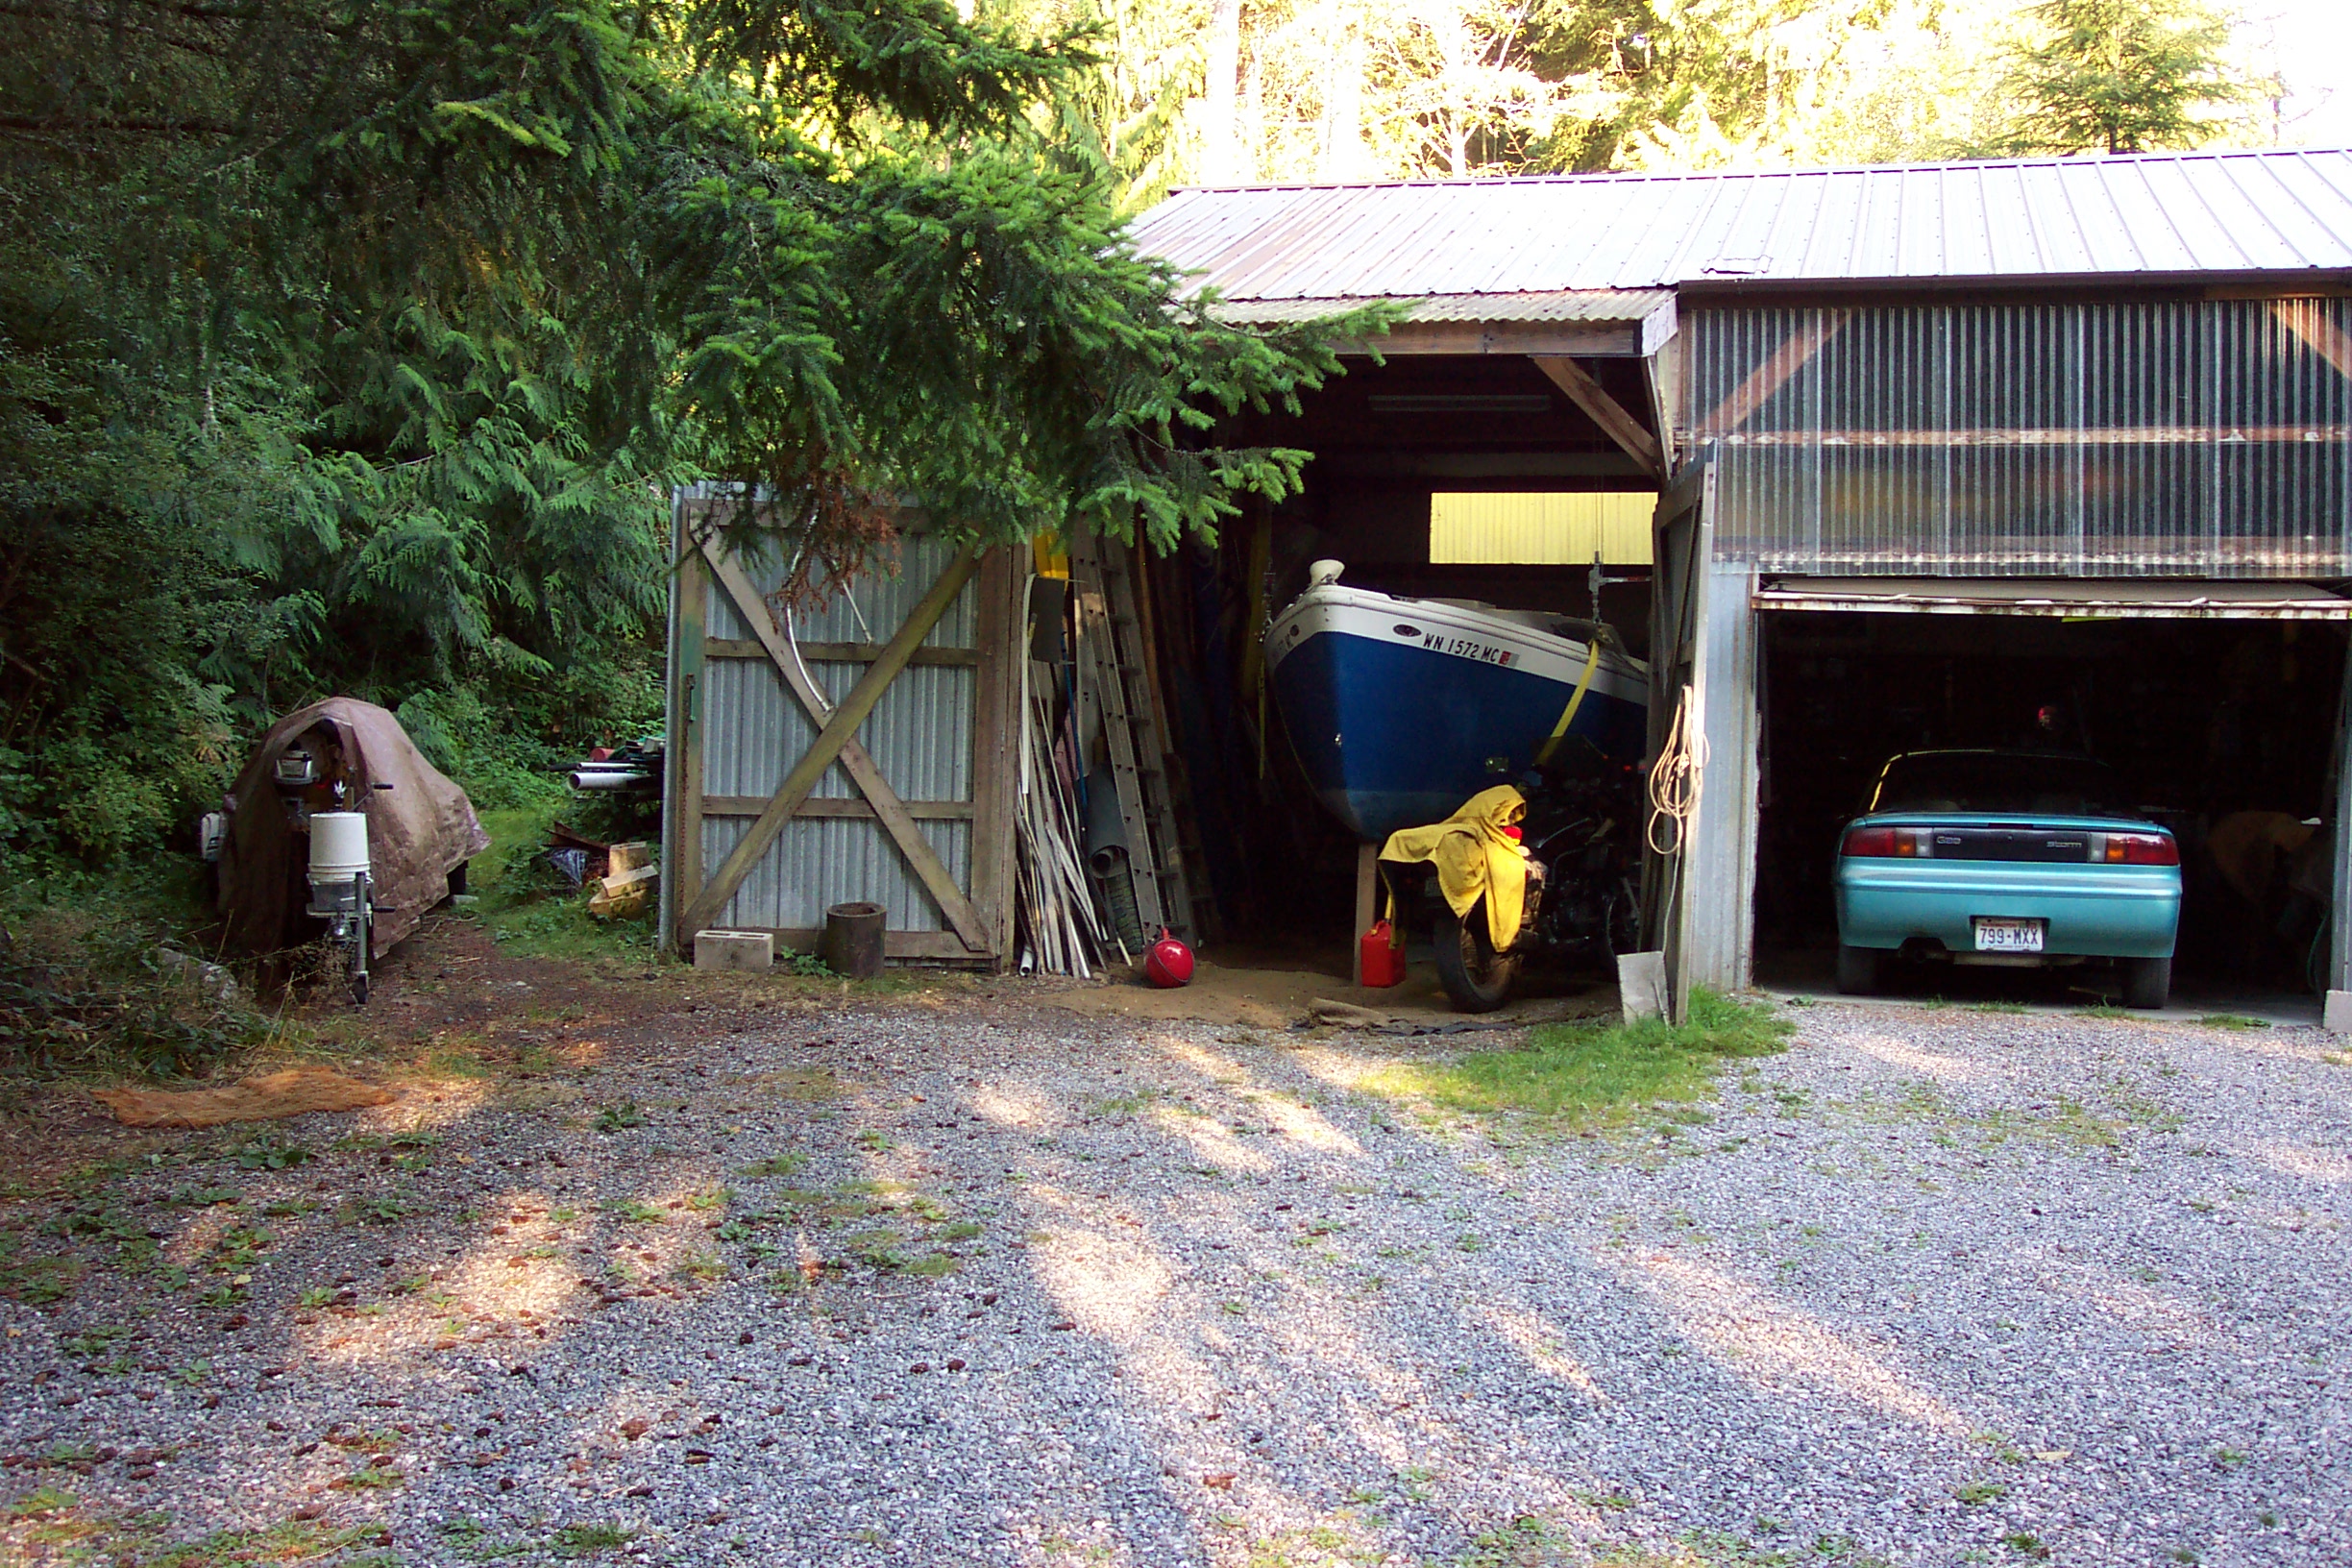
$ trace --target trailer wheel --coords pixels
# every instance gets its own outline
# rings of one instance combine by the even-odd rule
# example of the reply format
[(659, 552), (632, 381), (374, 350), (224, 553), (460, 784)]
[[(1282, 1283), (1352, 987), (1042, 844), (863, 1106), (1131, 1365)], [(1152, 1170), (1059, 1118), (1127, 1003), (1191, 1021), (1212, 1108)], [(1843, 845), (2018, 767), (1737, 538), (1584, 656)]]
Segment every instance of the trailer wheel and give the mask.
[(1441, 906), (1434, 932), (1436, 965), (1443, 989), (1458, 1010), (1468, 1013), (1488, 1013), (1502, 1007), (1507, 999), (1520, 962), (1515, 954), (1497, 953), (1492, 944), (1483, 897), (1463, 917), (1455, 917), (1450, 909)]

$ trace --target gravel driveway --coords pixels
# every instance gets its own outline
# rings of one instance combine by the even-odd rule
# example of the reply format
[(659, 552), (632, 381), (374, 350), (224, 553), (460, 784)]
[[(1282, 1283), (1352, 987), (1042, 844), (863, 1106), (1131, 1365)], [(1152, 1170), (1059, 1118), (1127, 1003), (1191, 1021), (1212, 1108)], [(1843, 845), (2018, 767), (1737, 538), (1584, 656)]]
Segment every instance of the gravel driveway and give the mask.
[[(257, 1530), (291, 1551), (385, 1554), (404, 1564), (574, 1559), (841, 1563), (2076, 1563), (2344, 1564), (2352, 1552), (2352, 1060), (2320, 1032), (1823, 1004), (1801, 1010), (1790, 1052), (1737, 1065), (1703, 1115), (1591, 1137), (1428, 1113), (1359, 1087), (1415, 1042), (1106, 1023), (1024, 1009), (704, 1018), (659, 1060), (560, 1040), (531, 1073), (423, 1087), (378, 1114), (175, 1138), (132, 1170), (12, 1206), (24, 1256), (71, 1244), (94, 1266), (59, 1306), (0, 1302), (0, 1499), (15, 1502), (0, 1543), (40, 1562), (70, 1545)], [(141, 1294), (110, 1259), (151, 1229), (185, 1290)]]

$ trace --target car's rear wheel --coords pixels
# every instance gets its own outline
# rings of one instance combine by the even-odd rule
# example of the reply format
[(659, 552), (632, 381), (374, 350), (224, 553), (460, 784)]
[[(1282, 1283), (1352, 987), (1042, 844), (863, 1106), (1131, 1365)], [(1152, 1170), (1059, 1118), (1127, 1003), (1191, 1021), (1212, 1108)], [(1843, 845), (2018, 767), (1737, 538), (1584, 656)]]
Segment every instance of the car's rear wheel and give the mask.
[(2168, 998), (2171, 958), (2135, 959), (2120, 961), (2123, 1004), (2128, 1008), (2147, 1010), (2162, 1009)]
[(1519, 964), (1516, 955), (1495, 952), (1489, 933), (1483, 897), (1459, 919), (1441, 906), (1433, 935), (1436, 965), (1443, 989), (1458, 1010), (1468, 1013), (1491, 1013), (1506, 1003)]
[(1837, 984), (1840, 992), (1849, 994), (1866, 995), (1877, 992), (1882, 985), (1885, 955), (1882, 950), (1840, 944), (1837, 958)]

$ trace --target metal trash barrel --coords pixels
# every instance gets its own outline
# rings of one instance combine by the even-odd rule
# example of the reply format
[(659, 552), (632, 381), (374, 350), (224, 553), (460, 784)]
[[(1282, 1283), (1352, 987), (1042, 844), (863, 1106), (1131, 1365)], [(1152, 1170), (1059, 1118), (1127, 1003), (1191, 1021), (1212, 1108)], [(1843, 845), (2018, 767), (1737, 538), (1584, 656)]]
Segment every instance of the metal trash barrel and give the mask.
[(838, 975), (863, 980), (878, 976), (883, 968), (886, 910), (879, 903), (861, 901), (838, 904), (827, 908), (820, 956), (826, 967)]

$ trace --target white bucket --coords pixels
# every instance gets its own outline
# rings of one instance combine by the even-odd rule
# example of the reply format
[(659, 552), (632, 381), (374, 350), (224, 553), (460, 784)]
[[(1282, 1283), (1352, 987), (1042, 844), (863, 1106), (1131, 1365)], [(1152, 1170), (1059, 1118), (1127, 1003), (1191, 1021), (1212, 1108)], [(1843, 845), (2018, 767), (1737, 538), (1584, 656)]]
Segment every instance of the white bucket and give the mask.
[(309, 815), (310, 847), (307, 881), (315, 885), (350, 883), (356, 874), (370, 870), (366, 814), (359, 812), (316, 812)]

